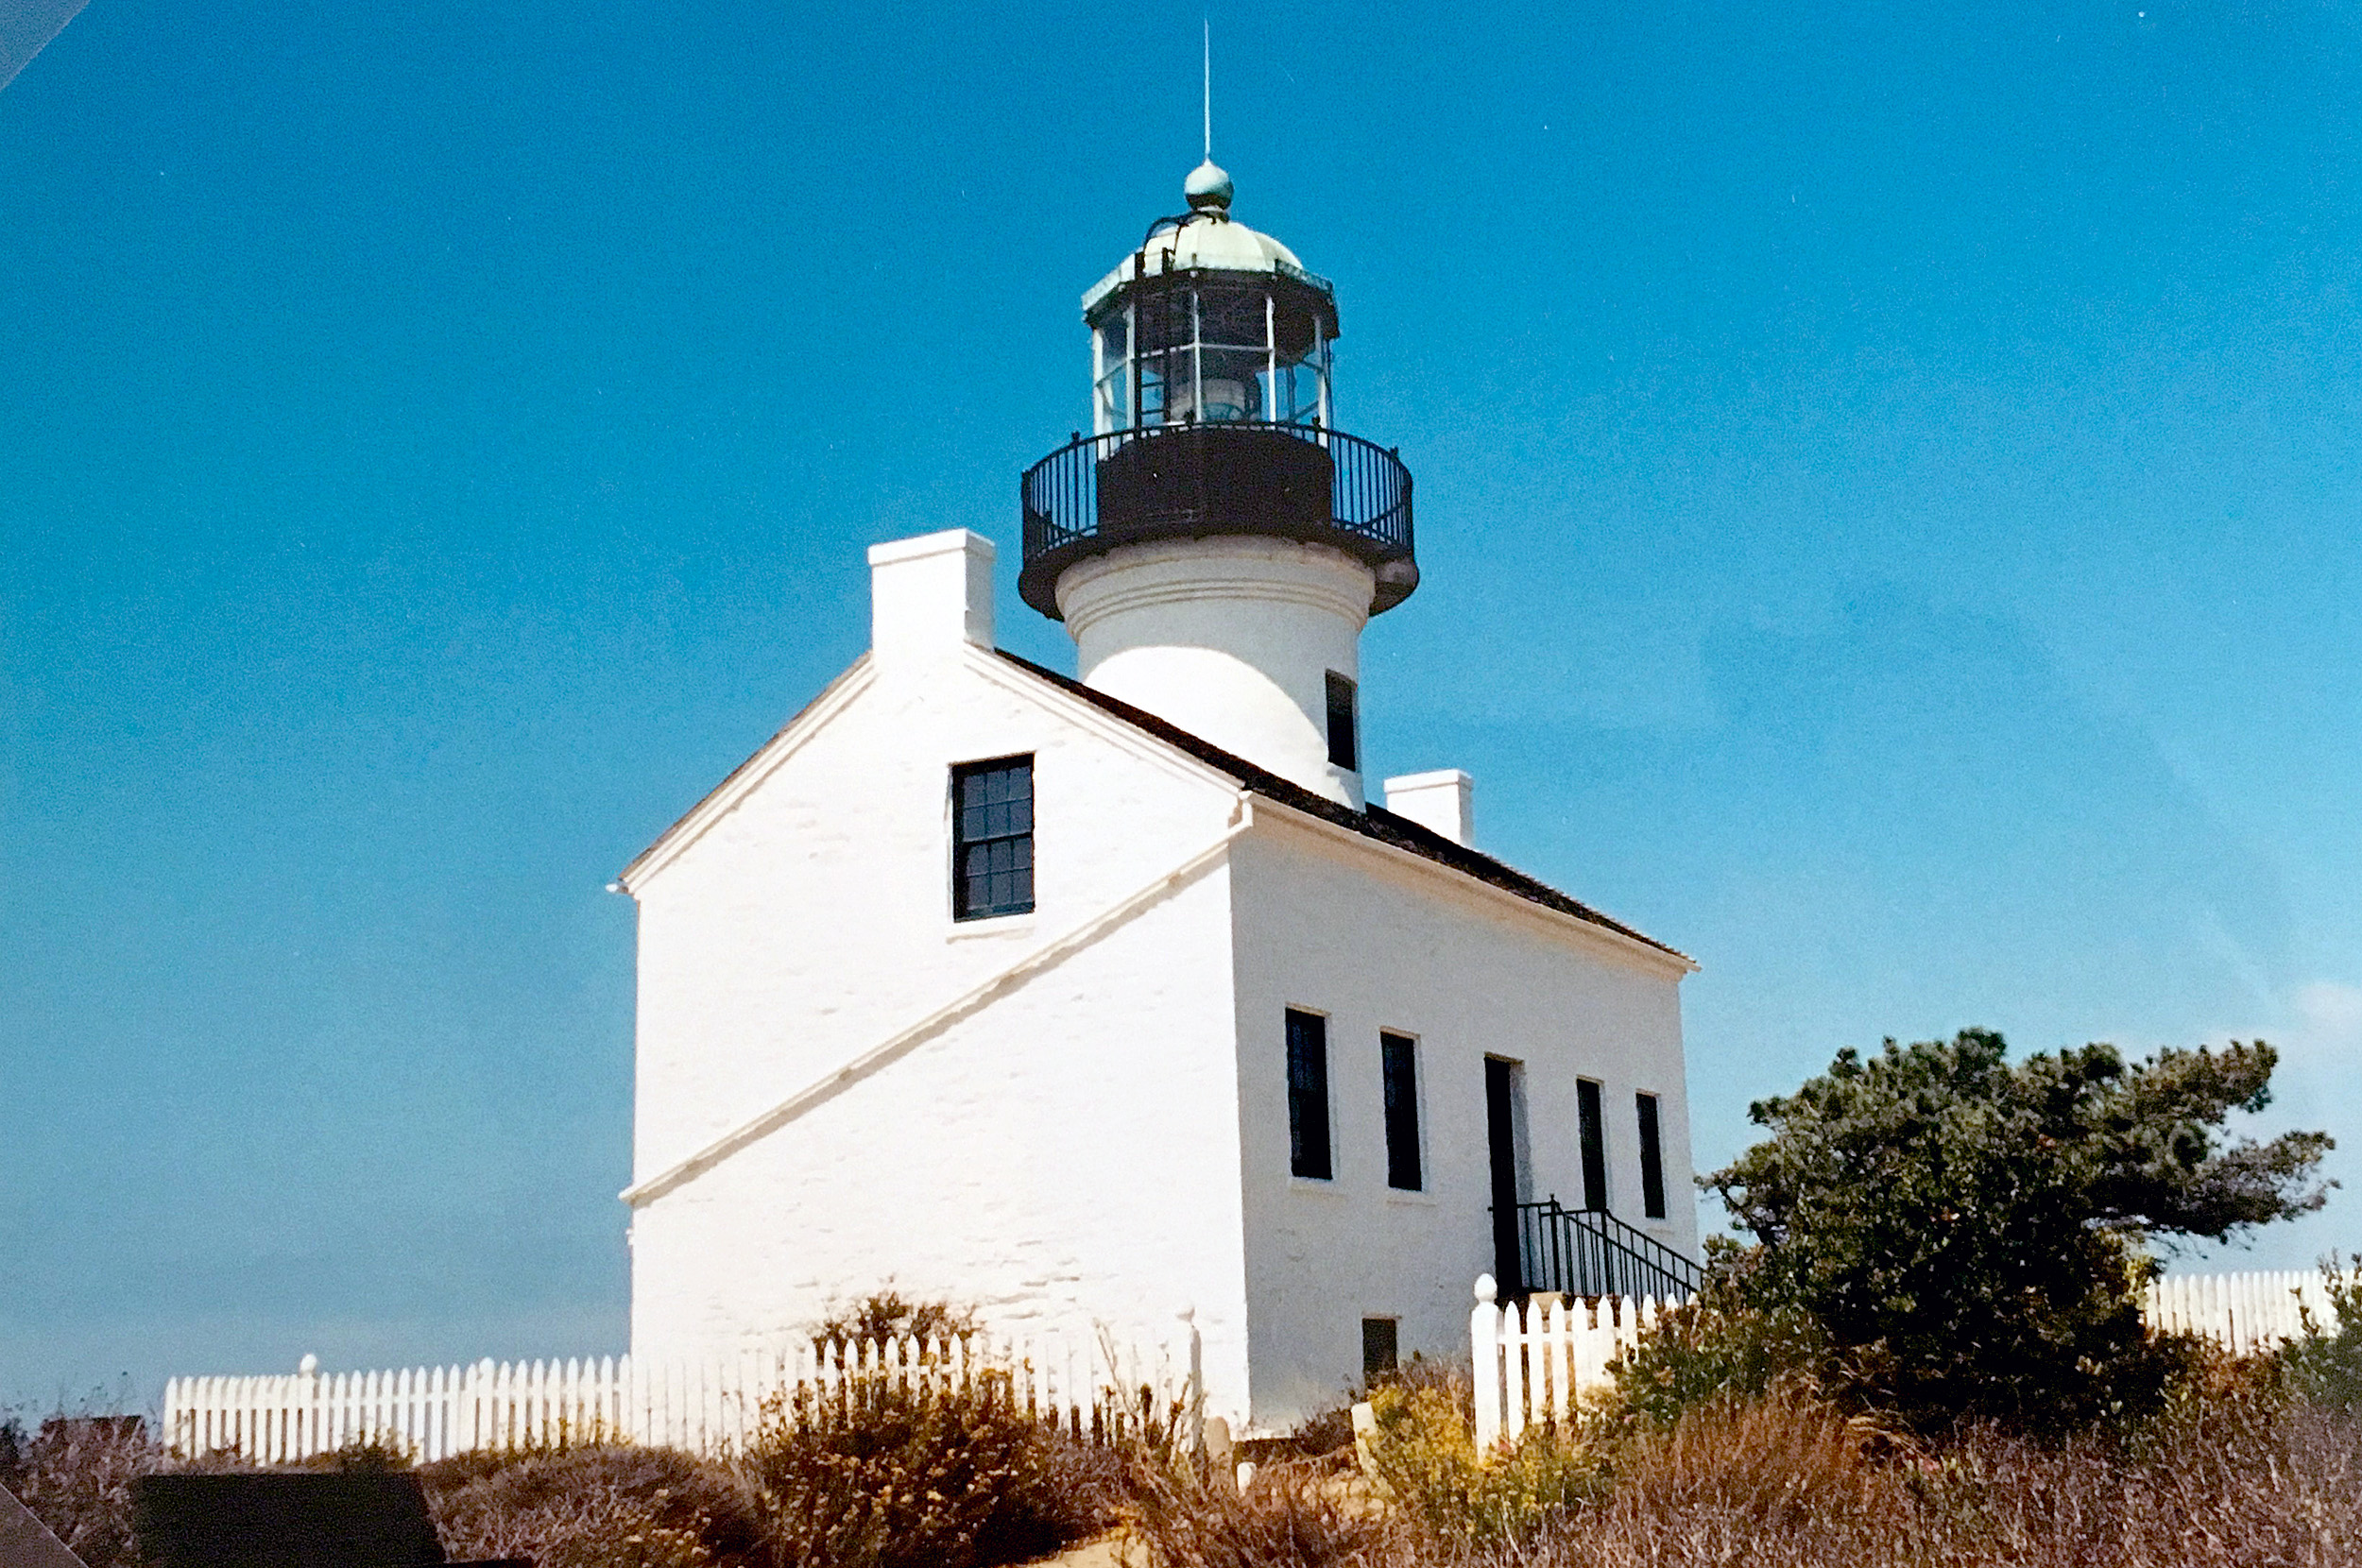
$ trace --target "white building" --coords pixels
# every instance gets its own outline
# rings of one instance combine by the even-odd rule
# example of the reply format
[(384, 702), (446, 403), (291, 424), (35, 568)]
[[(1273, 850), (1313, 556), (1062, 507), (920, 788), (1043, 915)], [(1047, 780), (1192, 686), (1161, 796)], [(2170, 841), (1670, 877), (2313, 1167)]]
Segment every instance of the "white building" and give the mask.
[(1095, 428), (1026, 475), (1022, 597), (1072, 632), (1079, 682), (994, 649), (993, 545), (959, 530), (874, 547), (872, 648), (623, 873), (640, 913), (631, 1338), (636, 1356), (706, 1356), (779, 1343), (880, 1284), (978, 1304), (991, 1324), (1166, 1338), (1184, 1305), (1202, 1333), (1209, 1407), (1253, 1432), (1284, 1428), (1397, 1355), (1463, 1353), (1471, 1278), (1491, 1270), (1512, 1288), (1656, 1289), (1696, 1252), (1678, 989), (1689, 960), (1473, 848), (1468, 777), (1451, 770), (1386, 780), (1383, 809), (1366, 802), (1358, 752), (1359, 633), (1414, 589), (1408, 475), (1392, 454), (1329, 427), (1333, 294), (1282, 246), (1228, 218), (1229, 181), (1208, 162), (1190, 177), (1190, 203), (1084, 299), (1093, 341)]

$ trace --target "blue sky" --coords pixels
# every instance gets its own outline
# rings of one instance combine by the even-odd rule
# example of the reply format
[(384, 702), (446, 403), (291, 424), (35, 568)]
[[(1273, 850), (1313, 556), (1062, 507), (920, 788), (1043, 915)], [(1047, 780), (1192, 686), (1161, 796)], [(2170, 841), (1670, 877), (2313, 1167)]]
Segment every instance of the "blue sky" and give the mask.
[[(864, 646), (867, 542), (965, 524), (1015, 550), (1015, 475), (1086, 417), (1087, 352), (1076, 298), (1176, 197), (1197, 150), (1197, 9), (558, 5), (211, 8), (96, 0), (0, 94), (0, 1404), (158, 1386), (163, 1373), (608, 1351), (624, 1344), (632, 919), (612, 875)], [(1239, 181), (1238, 208), (1341, 288), (1340, 422), (1401, 450), (1418, 477), (1422, 590), (1364, 641), (1372, 768), (1472, 770), (1482, 844), (1702, 958), (1685, 995), (1701, 1165), (1743, 1146), (1747, 1100), (1789, 1087), (1840, 1047), (1993, 1025), (2023, 1048), (2269, 1037), (2290, 1056), (2271, 1125), (2322, 1125), (2362, 1146), (2362, 409), (2361, 15), (2352, 4), (1447, 8), (1216, 5), (1216, 154)], [(2354, 1191), (2233, 1261), (2277, 1267), (2362, 1240)], [(1022, 609), (1003, 571), (1003, 641), (1071, 669), (1063, 633)]]

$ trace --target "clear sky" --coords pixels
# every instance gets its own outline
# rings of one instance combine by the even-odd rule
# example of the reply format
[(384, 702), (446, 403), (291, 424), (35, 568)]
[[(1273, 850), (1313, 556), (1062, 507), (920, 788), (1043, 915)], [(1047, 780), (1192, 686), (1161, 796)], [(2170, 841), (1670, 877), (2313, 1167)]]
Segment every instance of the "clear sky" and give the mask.
[[(301, 6), (95, 0), (0, 97), (0, 1404), (160, 1386), (163, 1374), (621, 1350), (634, 926), (614, 873), (864, 647), (868, 542), (961, 525), (1001, 541), (1003, 641), (1070, 670), (1070, 645), (1014, 598), (1017, 473), (1087, 418), (1081, 293), (1170, 210), (1198, 152), (1198, 8), (554, 3)], [(1415, 9), (1213, 1), (1215, 140), (1245, 220), (1280, 236), (1341, 289), (1340, 423), (1400, 450), (1418, 478), (1421, 592), (1369, 631), (1362, 668), (1372, 771), (1472, 770), (1481, 844), (1702, 959), (1684, 994), (1700, 1164), (1742, 1147), (1749, 1099), (1787, 1089), (1841, 1048), (1993, 1025), (2022, 1049), (2271, 1038), (2290, 1056), (2274, 1124), (2325, 1125), (2362, 1151), (2362, 98), (2355, 5), (2147, 0), (1951, 7), (1671, 4)], [(2355, 1191), (2234, 1261), (2280, 1266), (2362, 1240), (2362, 1159), (2338, 1156)]]

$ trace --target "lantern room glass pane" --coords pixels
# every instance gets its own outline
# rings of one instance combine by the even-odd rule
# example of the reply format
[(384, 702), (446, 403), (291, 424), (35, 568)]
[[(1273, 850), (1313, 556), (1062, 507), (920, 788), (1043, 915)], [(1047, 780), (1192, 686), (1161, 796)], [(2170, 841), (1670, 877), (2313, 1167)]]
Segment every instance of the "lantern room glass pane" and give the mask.
[(1199, 323), (1201, 343), (1262, 349), (1267, 340), (1267, 296), (1258, 289), (1211, 287), (1199, 290)]
[(1278, 371), (1280, 390), (1275, 401), (1278, 418), (1287, 422), (1309, 424), (1317, 421), (1321, 413), (1322, 374), (1318, 363), (1310, 361), (1290, 364), (1283, 361)]
[(1185, 288), (1144, 294), (1136, 300), (1135, 309), (1138, 350), (1145, 354), (1185, 346), (1194, 341), (1195, 332), (1191, 296)]
[(1120, 363), (1101, 379), (1097, 386), (1094, 415), (1094, 429), (1102, 434), (1128, 428), (1130, 424), (1128, 368)]
[(1258, 349), (1204, 348), (1200, 351), (1200, 384), (1204, 403), (1199, 418), (1208, 421), (1232, 422), (1262, 418), (1261, 375), (1266, 366), (1266, 355)]

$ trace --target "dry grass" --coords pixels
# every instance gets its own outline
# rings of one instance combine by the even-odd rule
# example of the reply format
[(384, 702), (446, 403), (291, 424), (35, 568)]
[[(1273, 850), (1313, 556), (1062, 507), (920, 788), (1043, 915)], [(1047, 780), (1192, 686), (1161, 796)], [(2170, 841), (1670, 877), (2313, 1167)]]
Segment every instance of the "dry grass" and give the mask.
[(1129, 1509), (1135, 1534), (1149, 1545), (1156, 1568), (1378, 1568), (1398, 1561), (1398, 1536), (1382, 1512), (1344, 1487), (1333, 1468), (1313, 1459), (1264, 1465), (1243, 1496), (1223, 1487), (1198, 1484), (1167, 1466), (1144, 1465), (1137, 1471)]
[(1542, 1518), (1529, 1534), (1478, 1547), (1418, 1528), (1409, 1509), (1388, 1521), (1356, 1512), (1315, 1485), (1284, 1475), (1235, 1501), (1209, 1488), (1163, 1498), (1139, 1510), (1137, 1528), (1162, 1568), (2362, 1568), (2362, 1423), (2346, 1415), (2257, 1400), (2229, 1400), (2145, 1434), (2137, 1447), (2097, 1437), (2049, 1447), (1978, 1431), (1939, 1447), (1921, 1447), (1798, 1398), (1777, 1398), (1695, 1412), (1669, 1430), (1631, 1433), (1613, 1447), (1613, 1486), (1584, 1505)]
[[(2266, 1387), (2232, 1383), (2128, 1439), (2094, 1436), (2048, 1446), (1981, 1430), (1926, 1445), (1848, 1420), (1805, 1397), (1787, 1396), (1700, 1408), (1676, 1423), (1596, 1440), (1606, 1480), (1572, 1506), (1535, 1511), (1530, 1525), (1483, 1546), (1421, 1526), (1417, 1508), (1384, 1511), (1342, 1481), (1333, 1461), (1269, 1464), (1241, 1498), (1140, 1451), (1121, 1475), (1111, 1457), (1062, 1442), (1022, 1453), (987, 1443), (1001, 1467), (1023, 1472), (1029, 1496), (1056, 1498), (1072, 1533), (1096, 1521), (1115, 1494), (1160, 1568), (2362, 1568), (2362, 1416), (2278, 1398)], [(532, 1556), (545, 1568), (814, 1568), (835, 1562), (984, 1562), (1009, 1556), (971, 1532), (947, 1554), (873, 1536), (881, 1550), (833, 1554), (781, 1528), (780, 1497), (749, 1468), (659, 1450), (591, 1446), (551, 1453), (449, 1460), (421, 1472), (447, 1546), (455, 1557)], [(124, 1423), (58, 1423), (1, 1457), (10, 1486), (94, 1568), (137, 1568), (128, 1530), (129, 1479), (163, 1462), (144, 1431)], [(808, 1523), (822, 1524), (837, 1500), (877, 1516), (868, 1482), (840, 1492), (857, 1475), (960, 1482), (926, 1457), (924, 1442), (883, 1466), (836, 1452), (819, 1463)]]

